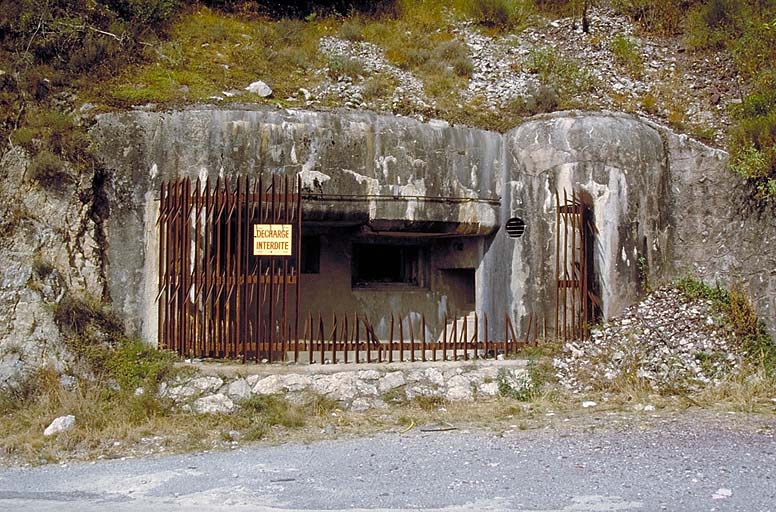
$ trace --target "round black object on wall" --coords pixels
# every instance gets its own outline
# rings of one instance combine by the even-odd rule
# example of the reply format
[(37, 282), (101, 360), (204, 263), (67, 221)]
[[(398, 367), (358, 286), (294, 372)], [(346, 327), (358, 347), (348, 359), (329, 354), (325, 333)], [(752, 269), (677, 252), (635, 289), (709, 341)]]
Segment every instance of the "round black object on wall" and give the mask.
[(520, 238), (524, 233), (526, 228), (526, 224), (524, 220), (518, 217), (513, 217), (507, 221), (506, 225), (506, 229), (507, 233), (510, 238)]

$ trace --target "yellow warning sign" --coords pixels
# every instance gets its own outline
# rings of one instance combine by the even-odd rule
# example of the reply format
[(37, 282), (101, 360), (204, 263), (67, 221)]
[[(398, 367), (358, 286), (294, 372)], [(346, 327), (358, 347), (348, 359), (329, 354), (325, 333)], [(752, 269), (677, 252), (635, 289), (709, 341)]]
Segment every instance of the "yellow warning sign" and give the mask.
[(253, 253), (256, 256), (292, 256), (292, 224), (254, 224)]

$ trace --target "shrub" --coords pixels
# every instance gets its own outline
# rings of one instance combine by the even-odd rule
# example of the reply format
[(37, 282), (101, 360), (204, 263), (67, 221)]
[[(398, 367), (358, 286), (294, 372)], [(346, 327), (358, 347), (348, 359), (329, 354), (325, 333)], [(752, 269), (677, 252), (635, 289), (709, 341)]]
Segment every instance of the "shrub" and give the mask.
[(364, 40), (363, 30), (364, 28), (362, 23), (358, 20), (347, 20), (341, 27), (339, 33), (339, 37), (346, 40), (353, 41), (360, 41)]
[(28, 169), (30, 179), (38, 183), (43, 189), (55, 191), (60, 191), (70, 183), (72, 179), (65, 169), (65, 164), (58, 156), (47, 150), (43, 150), (34, 157)]
[(628, 16), (640, 25), (642, 29), (648, 32), (663, 35), (675, 35), (680, 33), (688, 10), (695, 2), (690, 0), (612, 0), (612, 6), (617, 10)]
[(776, 181), (776, 91), (772, 88), (776, 80), (776, 76), (767, 76), (758, 83), (758, 89), (744, 99), (743, 103), (733, 110), (733, 115), (736, 122), (730, 130), (729, 143), (729, 150), (731, 154), (731, 169), (752, 182), (756, 190), (756, 196), (761, 199), (776, 198), (774, 191), (774, 181)]
[(363, 62), (353, 58), (338, 56), (334, 56), (329, 60), (328, 73), (330, 78), (337, 79), (342, 76), (347, 76), (353, 78), (363, 74), (365, 70)]
[(272, 395), (254, 395), (240, 403), (241, 407), (248, 413), (260, 416), (260, 419), (269, 426), (280, 425), (291, 428), (304, 426), (305, 422), (303, 411), (300, 407), (289, 402), (280, 396)]
[(636, 77), (640, 77), (643, 72), (643, 63), (642, 58), (638, 44), (632, 39), (622, 34), (617, 34), (612, 39), (610, 45), (610, 50), (614, 57), (615, 62), (624, 68), (630, 74)]
[(526, 23), (528, 17), (531, 13), (530, 3), (520, 0), (471, 0), (464, 3), (466, 13), (478, 24), (500, 30), (507, 30), (512, 29)]
[(767, 374), (772, 376), (776, 370), (776, 344), (770, 337), (763, 321), (759, 319), (748, 297), (740, 287), (734, 284), (728, 292), (717, 283), (714, 287), (688, 277), (678, 280), (675, 286), (689, 298), (695, 300), (706, 300), (711, 302), (713, 308), (724, 316), (736, 340), (747, 356), (749, 361), (755, 364)]
[(452, 67), (455, 74), (462, 77), (470, 77), (473, 71), (473, 66), (467, 46), (459, 40), (451, 40), (441, 44), (436, 48), (435, 53), (437, 57)]
[[(529, 72), (537, 75), (540, 84), (539, 88), (532, 92), (531, 96), (536, 96), (537, 104), (536, 108), (529, 108), (529, 111), (544, 111), (551, 106), (551, 98), (557, 95), (556, 107), (563, 108), (580, 106), (579, 98), (594, 88), (596, 82), (588, 70), (579, 67), (576, 62), (559, 54), (551, 47), (533, 49), (526, 58), (525, 66)], [(550, 89), (555, 92), (554, 96)]]
[(362, 94), (365, 99), (385, 98), (391, 95), (397, 86), (397, 80), (392, 76), (384, 74), (379, 74), (366, 80), (363, 85), (362, 90)]

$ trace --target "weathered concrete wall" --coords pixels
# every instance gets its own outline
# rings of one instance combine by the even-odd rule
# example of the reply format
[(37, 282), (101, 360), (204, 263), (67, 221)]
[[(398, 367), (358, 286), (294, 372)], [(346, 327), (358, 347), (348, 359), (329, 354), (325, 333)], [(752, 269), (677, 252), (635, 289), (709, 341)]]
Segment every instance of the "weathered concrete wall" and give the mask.
[(659, 274), (662, 279), (671, 279), (689, 275), (698, 277), (712, 285), (718, 282), (724, 287), (741, 286), (751, 298), (760, 316), (766, 323), (772, 335), (776, 340), (776, 208), (772, 205), (764, 208), (751, 199), (752, 190), (741, 178), (728, 170), (728, 154), (722, 151), (715, 150), (682, 135), (671, 134), (665, 138), (670, 158), (670, 189), (668, 209), (670, 217), (670, 264), (667, 270)]
[(638, 258), (644, 258), (656, 273), (665, 267), (665, 249), (667, 241), (668, 190), (666, 184), (666, 155), (659, 132), (632, 116), (605, 113), (593, 114), (558, 113), (533, 119), (506, 134), (507, 170), (502, 201), (502, 219), (520, 215), (527, 223), (527, 231), (521, 239), (497, 237), (491, 249), (492, 257), (502, 262), (503, 274), (496, 277), (496, 282), (508, 282), (509, 286), (503, 287), (501, 300), (512, 305), (517, 318), (531, 312), (550, 315), (554, 309), (556, 189), (563, 204), (563, 192), (586, 193), (592, 206), (597, 230), (593, 248), (596, 280), (605, 319), (617, 314), (626, 306), (636, 301), (641, 294)]
[[(320, 113), (288, 111), (199, 109), (172, 113), (133, 112), (101, 116), (92, 132), (97, 150), (114, 175), (111, 217), (108, 224), (111, 297), (131, 328), (154, 338), (155, 230), (156, 200), (161, 180), (184, 176), (201, 177), (256, 175), (262, 172), (283, 176), (302, 176), (308, 197), (305, 220), (365, 227), (368, 232), (383, 231), (476, 237), (475, 246), (465, 251), (476, 271), (476, 311), (497, 317), (508, 309), (525, 330), (528, 313), (547, 317), (550, 324), (554, 304), (555, 252), (555, 189), (583, 192), (592, 204), (597, 232), (594, 244), (595, 283), (603, 301), (603, 317), (612, 317), (641, 296), (644, 278), (653, 285), (689, 272), (711, 281), (742, 282), (771, 328), (776, 328), (773, 242), (775, 230), (772, 213), (757, 214), (738, 208), (747, 194), (739, 180), (726, 171), (725, 155), (664, 128), (626, 114), (563, 112), (534, 118), (504, 135), (483, 131), (358, 112)], [(385, 308), (428, 314), (459, 292), (445, 287), (443, 274), (432, 275), (431, 286), (398, 294), (350, 289), (349, 256), (345, 247), (337, 285), (345, 305), (377, 314)], [(502, 224), (515, 215), (527, 221), (526, 234), (517, 240), (506, 237)], [(492, 336), (502, 336), (500, 322), (492, 322)]]
[[(92, 132), (96, 148), (106, 166), (114, 170), (113, 210), (108, 224), (111, 295), (116, 309), (122, 313), (130, 330), (141, 332), (148, 339), (155, 339), (156, 311), (154, 287), (156, 282), (155, 237), (158, 193), (162, 180), (181, 177), (206, 178), (268, 175), (302, 177), (306, 198), (304, 220), (366, 226), (367, 230), (433, 234), (452, 236), (478, 236), (498, 230), (498, 205), (503, 137), (496, 133), (448, 125), (442, 122), (423, 124), (411, 119), (356, 112), (325, 113), (270, 110), (228, 110), (203, 109), (169, 113), (130, 112), (100, 116)], [(380, 309), (374, 299), (368, 301), (372, 310)], [(345, 287), (350, 284), (347, 274), (343, 272)], [(428, 295), (428, 289), (409, 293)]]

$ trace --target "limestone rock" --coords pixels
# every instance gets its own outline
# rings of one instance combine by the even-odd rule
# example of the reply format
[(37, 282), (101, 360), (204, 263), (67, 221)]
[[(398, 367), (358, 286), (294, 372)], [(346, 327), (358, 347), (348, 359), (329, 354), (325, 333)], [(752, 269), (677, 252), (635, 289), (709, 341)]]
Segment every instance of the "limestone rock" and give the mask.
[(282, 377), (277, 375), (272, 375), (257, 381), (252, 390), (254, 394), (267, 395), (274, 394), (284, 390), (284, 383)]
[(273, 91), (265, 82), (261, 81), (255, 81), (248, 85), (245, 89), (246, 91), (257, 94), (262, 97), (268, 97), (272, 95)]
[(404, 374), (400, 371), (396, 371), (387, 374), (381, 378), (378, 382), (378, 389), (380, 393), (384, 393), (390, 390), (405, 385), (405, 379)]
[(191, 380), (187, 385), (191, 387), (202, 393), (206, 392), (215, 391), (219, 389), (222, 386), (223, 382), (221, 378), (213, 376), (203, 376)]
[(311, 388), (314, 392), (321, 394), (340, 401), (348, 401), (353, 399), (356, 395), (355, 381), (357, 381), (356, 372), (341, 372), (329, 375), (320, 375), (314, 378)]
[(232, 412), (235, 407), (234, 402), (224, 394), (218, 393), (219, 394), (209, 395), (199, 398), (193, 402), (192, 407), (193, 411), (199, 414), (227, 414)]
[(245, 379), (238, 379), (228, 384), (226, 391), (226, 395), (231, 399), (240, 401), (248, 398), (251, 394), (251, 388), (248, 383)]
[(58, 434), (66, 431), (70, 429), (75, 426), (76, 420), (75, 416), (71, 415), (56, 417), (52, 422), (44, 431), (44, 436), (50, 436)]
[(359, 379), (367, 381), (380, 379), (381, 373), (375, 370), (362, 370), (357, 373)]
[(350, 406), (350, 410), (356, 412), (362, 412), (370, 409), (374, 407), (374, 405), (372, 401), (366, 398), (356, 398)]
[(469, 379), (463, 375), (456, 375), (447, 381), (448, 388), (444, 398), (450, 401), (457, 401), (472, 400), (473, 396), (472, 385)]
[(487, 383), (483, 383), (478, 389), (478, 393), (483, 396), (493, 397), (499, 395), (499, 388), (497, 382), (489, 382)]

